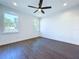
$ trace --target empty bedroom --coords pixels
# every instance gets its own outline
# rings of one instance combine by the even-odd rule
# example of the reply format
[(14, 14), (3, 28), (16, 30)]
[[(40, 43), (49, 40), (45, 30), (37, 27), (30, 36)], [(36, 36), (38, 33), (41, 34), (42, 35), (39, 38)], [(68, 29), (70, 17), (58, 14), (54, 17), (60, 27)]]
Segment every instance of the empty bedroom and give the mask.
[(79, 59), (79, 0), (0, 0), (0, 59)]

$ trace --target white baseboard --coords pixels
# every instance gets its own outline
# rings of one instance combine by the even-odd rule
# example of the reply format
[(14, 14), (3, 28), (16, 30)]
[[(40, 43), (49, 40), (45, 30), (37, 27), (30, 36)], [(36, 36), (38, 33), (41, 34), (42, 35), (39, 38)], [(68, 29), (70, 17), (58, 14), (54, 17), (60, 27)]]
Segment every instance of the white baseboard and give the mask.
[(4, 41), (0, 42), (0, 46), (9, 44), (21, 41), (26, 40), (27, 40), (38, 37), (40, 36), (34, 36), (32, 37), (27, 37), (29, 38), (25, 37), (27, 38), (17, 39), (18, 40), (10, 39), (12, 40), (5, 42), (7, 41)]
[(77, 45), (79, 46), (79, 43), (77, 42), (78, 43), (74, 42), (66, 41), (57, 39), (44, 36), (41, 36), (41, 37), (53, 40), (62, 42), (70, 44)]

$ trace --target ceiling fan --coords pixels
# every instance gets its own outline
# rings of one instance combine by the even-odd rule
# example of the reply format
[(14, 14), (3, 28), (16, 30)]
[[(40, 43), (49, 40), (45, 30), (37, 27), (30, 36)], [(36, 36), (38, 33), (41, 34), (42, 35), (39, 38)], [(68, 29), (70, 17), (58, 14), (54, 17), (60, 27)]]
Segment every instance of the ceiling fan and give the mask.
[(43, 1), (44, 0), (40, 0), (39, 3), (38, 7), (32, 6), (27, 6), (29, 7), (37, 9), (37, 10), (33, 12), (36, 13), (37, 11), (41, 11), (44, 15), (45, 13), (43, 9), (49, 9), (53, 7), (50, 6), (42, 7)]

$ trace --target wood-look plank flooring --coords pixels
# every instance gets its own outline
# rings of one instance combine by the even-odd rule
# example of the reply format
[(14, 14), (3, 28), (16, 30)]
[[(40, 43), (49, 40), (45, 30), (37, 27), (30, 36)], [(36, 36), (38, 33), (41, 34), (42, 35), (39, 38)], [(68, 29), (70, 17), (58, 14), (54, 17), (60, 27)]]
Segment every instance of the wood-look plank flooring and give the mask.
[(79, 59), (79, 46), (74, 45), (61, 42), (57, 41), (44, 38), (40, 38), (42, 37), (39, 38), (28, 40), (23, 41), (11, 44), (2, 46), (0, 46), (0, 59)]

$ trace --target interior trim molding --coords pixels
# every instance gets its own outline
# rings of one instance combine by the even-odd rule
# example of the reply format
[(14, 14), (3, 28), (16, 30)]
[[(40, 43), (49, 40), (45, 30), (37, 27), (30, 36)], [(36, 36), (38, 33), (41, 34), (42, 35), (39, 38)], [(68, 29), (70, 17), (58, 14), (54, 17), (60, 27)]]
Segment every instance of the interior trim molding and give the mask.
[(19, 40), (13, 42), (7, 43), (0, 44), (0, 46), (3, 46), (16, 43), (24, 41), (29, 40), (40, 38), (40, 36), (36, 36), (36, 37), (29, 38), (21, 40), (17, 41)]

